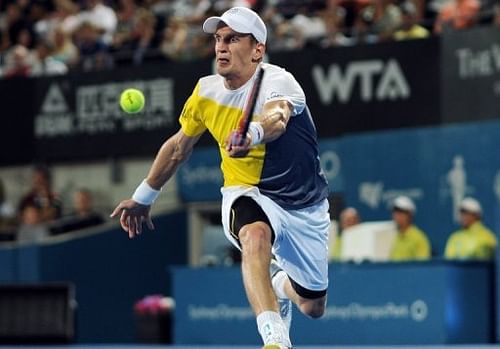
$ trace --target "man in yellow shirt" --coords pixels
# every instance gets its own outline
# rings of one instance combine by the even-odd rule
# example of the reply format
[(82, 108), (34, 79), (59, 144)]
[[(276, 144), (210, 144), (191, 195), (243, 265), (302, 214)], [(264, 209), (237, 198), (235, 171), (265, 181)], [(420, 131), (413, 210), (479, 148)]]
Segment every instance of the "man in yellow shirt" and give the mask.
[(471, 197), (463, 199), (460, 205), (460, 216), (462, 228), (451, 235), (447, 242), (445, 250), (445, 257), (448, 259), (468, 259), (489, 260), (493, 259), (497, 245), (497, 241), (493, 232), (483, 225), (481, 221), (482, 215), (482, 209), (480, 203)]
[(393, 38), (398, 41), (402, 40), (421, 39), (429, 37), (429, 31), (424, 27), (418, 24), (417, 14), (417, 10), (414, 4), (410, 2), (406, 2), (401, 5), (402, 19), (402, 23), (401, 28), (394, 33)]
[(416, 210), (416, 206), (410, 198), (405, 196), (399, 196), (394, 201), (392, 207), (392, 216), (397, 228), (398, 232), (390, 253), (390, 261), (397, 261), (426, 260), (431, 257), (431, 249), (429, 241), (425, 233), (413, 224), (413, 220)]

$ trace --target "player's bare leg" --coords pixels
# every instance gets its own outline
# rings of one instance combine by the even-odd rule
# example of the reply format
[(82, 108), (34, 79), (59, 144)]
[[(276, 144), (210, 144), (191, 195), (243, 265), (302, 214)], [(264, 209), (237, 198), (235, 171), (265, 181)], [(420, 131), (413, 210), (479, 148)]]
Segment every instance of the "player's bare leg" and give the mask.
[(295, 304), (302, 313), (313, 318), (320, 318), (325, 312), (327, 296), (325, 296), (313, 299), (305, 298), (299, 295), (292, 286), (290, 280), (284, 271), (281, 270), (273, 274), (272, 284), (276, 295), (281, 299), (289, 299)]
[(269, 267), (271, 259), (271, 245), (272, 233), (270, 227), (266, 224), (262, 222), (256, 222), (242, 227), (239, 233), (240, 242), (242, 247), (242, 272), (244, 285), (248, 299), (257, 318), (258, 328), (265, 344), (277, 344), (284, 348), (291, 348), (288, 331), (279, 314), (278, 305), (271, 283), (269, 271)]

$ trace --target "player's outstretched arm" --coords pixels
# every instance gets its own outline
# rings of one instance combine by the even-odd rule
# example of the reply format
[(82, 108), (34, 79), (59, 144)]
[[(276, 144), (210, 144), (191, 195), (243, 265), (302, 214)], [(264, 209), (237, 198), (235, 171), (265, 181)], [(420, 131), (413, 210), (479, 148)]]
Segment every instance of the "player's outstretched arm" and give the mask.
[(122, 201), (114, 210), (111, 216), (112, 218), (120, 216), (120, 223), (123, 229), (128, 232), (130, 239), (142, 232), (142, 224), (146, 223), (149, 229), (155, 229), (150, 214), (150, 209), (152, 204), (158, 195), (163, 185), (173, 176), (180, 165), (188, 158), (201, 135), (194, 137), (187, 136), (181, 129), (176, 134), (171, 137), (162, 145), (152, 165), (147, 177), (139, 186), (131, 199)]

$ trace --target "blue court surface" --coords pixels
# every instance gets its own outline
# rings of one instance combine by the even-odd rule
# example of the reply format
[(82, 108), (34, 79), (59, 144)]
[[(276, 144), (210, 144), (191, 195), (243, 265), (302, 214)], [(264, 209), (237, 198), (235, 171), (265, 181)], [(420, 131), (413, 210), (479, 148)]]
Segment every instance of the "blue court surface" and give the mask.
[[(67, 345), (47, 346), (43, 345), (31, 346), (0, 346), (3, 349), (102, 349), (185, 349), (259, 349), (262, 347), (258, 345), (252, 346), (239, 346), (217, 345), (143, 345), (121, 344), (115, 344), (111, 345), (107, 344), (96, 344), (92, 345)], [(500, 349), (500, 345), (483, 345), (485, 344), (478, 345), (470, 344), (468, 345), (423, 345), (413, 346), (390, 345), (368, 346), (299, 346), (294, 346), (294, 349), (389, 349), (472, 349)]]

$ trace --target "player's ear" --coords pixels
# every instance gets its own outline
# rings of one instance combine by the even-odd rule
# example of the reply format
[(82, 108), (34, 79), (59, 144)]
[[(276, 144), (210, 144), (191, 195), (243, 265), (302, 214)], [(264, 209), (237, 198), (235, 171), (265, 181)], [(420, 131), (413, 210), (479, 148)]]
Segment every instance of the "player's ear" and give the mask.
[(265, 45), (261, 43), (257, 43), (254, 47), (252, 59), (252, 61), (257, 62), (263, 61), (262, 60), (265, 53), (265, 49), (266, 49)]

